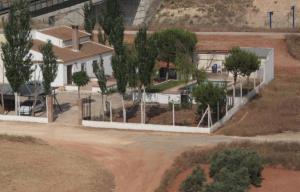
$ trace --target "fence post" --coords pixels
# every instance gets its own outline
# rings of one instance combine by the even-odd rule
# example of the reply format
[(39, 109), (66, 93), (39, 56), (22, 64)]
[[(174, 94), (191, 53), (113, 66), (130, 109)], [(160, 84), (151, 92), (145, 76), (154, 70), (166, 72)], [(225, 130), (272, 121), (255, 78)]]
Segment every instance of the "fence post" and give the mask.
[(48, 95), (46, 98), (46, 106), (47, 114), (48, 122), (50, 123), (54, 121), (54, 117), (53, 102), (53, 97), (52, 95)]
[(110, 122), (112, 122), (112, 105), (110, 100), (109, 104), (110, 102)]
[(173, 126), (175, 126), (175, 105), (173, 100), (172, 105), (173, 103), (172, 107), (173, 119)]
[(257, 75), (257, 71), (255, 72), (254, 81), (254, 90), (256, 87), (256, 81)]
[(82, 99), (78, 99), (78, 124), (81, 125), (82, 125), (83, 113), (83, 100)]
[(233, 106), (235, 103), (236, 91), (235, 93), (236, 89), (235, 91), (235, 85), (233, 85)]
[(241, 80), (240, 87), (240, 101), (241, 99), (240, 103), (242, 103), (243, 93), (242, 81)]

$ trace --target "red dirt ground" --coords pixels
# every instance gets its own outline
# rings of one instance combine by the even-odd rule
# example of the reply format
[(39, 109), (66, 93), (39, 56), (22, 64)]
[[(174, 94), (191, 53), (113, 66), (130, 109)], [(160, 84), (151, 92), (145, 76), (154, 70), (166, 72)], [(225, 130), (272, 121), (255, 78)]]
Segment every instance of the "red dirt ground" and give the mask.
[[(253, 187), (248, 191), (251, 192), (299, 192), (300, 186), (300, 171), (295, 171), (279, 168), (275, 168), (267, 167), (263, 170), (262, 177), (263, 175), (263, 180), (262, 187), (258, 188)], [(169, 187), (168, 192), (178, 192), (179, 189), (181, 184), (191, 173), (192, 172), (192, 168), (190, 168), (183, 172), (178, 175), (172, 185)], [(205, 165), (201, 166), (206, 174), (207, 176), (209, 172), (209, 166)], [(211, 182), (211, 179), (208, 179), (208, 182)]]

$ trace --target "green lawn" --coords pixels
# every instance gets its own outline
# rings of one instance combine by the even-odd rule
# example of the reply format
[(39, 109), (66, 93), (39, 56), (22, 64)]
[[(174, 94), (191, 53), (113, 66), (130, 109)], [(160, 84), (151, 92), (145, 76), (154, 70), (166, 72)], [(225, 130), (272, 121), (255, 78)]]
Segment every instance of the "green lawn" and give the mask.
[(169, 80), (171, 81), (166, 81), (166, 82), (155, 85), (153, 85), (149, 88), (146, 91), (150, 93), (155, 93), (162, 92), (164, 91), (180, 85), (183, 85), (185, 82), (181, 80)]

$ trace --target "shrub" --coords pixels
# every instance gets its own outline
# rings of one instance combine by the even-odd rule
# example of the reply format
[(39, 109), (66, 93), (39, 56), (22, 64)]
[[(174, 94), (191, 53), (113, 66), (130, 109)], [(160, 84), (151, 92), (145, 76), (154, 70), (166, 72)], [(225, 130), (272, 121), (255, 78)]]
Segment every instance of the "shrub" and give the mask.
[(250, 184), (250, 180), (249, 176), (248, 169), (244, 167), (234, 171), (233, 172), (226, 168), (222, 168), (215, 178), (215, 182), (210, 185), (207, 186), (206, 192), (243, 192), (247, 190), (249, 188)]
[(226, 91), (225, 87), (217, 85), (215, 85), (211, 82), (206, 82), (208, 83), (203, 83), (196, 87), (193, 91), (193, 95), (198, 105), (198, 113), (201, 118), (203, 112), (205, 111), (208, 106), (209, 105), (211, 109), (216, 111), (218, 104), (219, 104), (221, 111), (222, 106), (223, 108), (226, 102)]
[(198, 167), (194, 169), (192, 173), (182, 184), (180, 190), (182, 192), (204, 192), (204, 184), (206, 181), (205, 175), (202, 169)]
[(225, 150), (221, 152), (217, 153), (212, 157), (211, 161), (210, 176), (214, 178), (216, 181), (220, 181), (220, 178), (225, 178), (222, 169), (226, 169), (230, 172), (234, 172), (243, 168), (246, 168), (250, 179), (250, 183), (254, 185), (255, 186), (260, 186), (261, 182), (262, 182), (261, 173), (263, 169), (262, 162), (261, 158), (260, 158), (256, 152), (247, 150), (236, 149), (232, 149), (230, 150)]

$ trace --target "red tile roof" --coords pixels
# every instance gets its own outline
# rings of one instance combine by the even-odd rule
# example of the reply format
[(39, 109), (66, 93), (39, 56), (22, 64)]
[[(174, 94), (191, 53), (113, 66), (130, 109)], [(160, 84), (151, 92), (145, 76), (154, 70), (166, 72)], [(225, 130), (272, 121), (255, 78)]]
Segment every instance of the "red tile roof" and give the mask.
[[(72, 40), (72, 35), (73, 29), (71, 27), (65, 26), (57, 26), (59, 27), (54, 27), (42, 30), (40, 32), (45, 34), (48, 35), (61, 39), (65, 41)], [(90, 34), (82, 30), (79, 30), (79, 36), (80, 38), (84, 37), (88, 37), (92, 34)]]
[[(67, 47), (63, 48), (55, 46), (53, 46), (53, 50), (57, 58), (66, 64), (67, 63), (95, 56), (102, 54), (113, 52), (113, 48), (108, 47), (97, 43), (95, 42), (90, 41), (80, 44), (80, 50), (77, 52), (72, 50), (72, 46)], [(38, 40), (33, 40), (33, 45), (32, 50), (39, 52), (40, 52), (40, 48), (45, 44), (45, 42)]]

